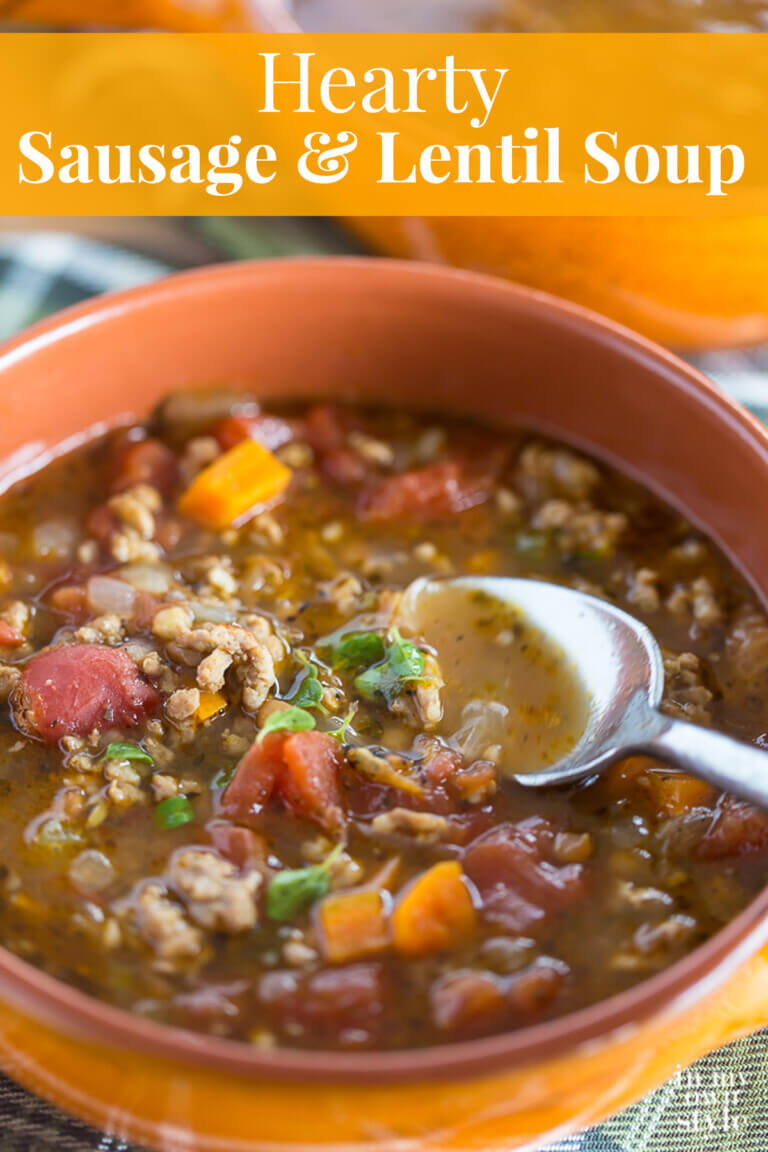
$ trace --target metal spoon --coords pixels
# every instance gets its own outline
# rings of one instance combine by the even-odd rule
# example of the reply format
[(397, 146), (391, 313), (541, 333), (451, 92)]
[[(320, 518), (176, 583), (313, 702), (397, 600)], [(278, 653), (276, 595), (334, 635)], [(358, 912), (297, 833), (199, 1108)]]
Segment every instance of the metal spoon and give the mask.
[[(629, 755), (640, 753), (666, 761), (730, 793), (768, 808), (768, 758), (764, 751), (727, 736), (666, 715), (659, 711), (665, 681), (661, 653), (652, 633), (636, 619), (603, 600), (550, 583), (516, 578), (463, 577), (444, 580), (420, 579), (411, 584), (404, 595), (398, 618), (417, 632), (430, 618), (441, 621), (462, 619), (462, 640), (471, 611), (489, 618), (489, 597), (500, 609), (509, 608), (558, 650), (580, 681), (586, 700), (583, 731), (563, 757), (534, 771), (514, 773), (515, 763), (508, 763), (508, 775), (522, 785), (536, 787), (561, 785), (590, 776)], [(469, 696), (473, 687), (468, 683), (462, 686)]]

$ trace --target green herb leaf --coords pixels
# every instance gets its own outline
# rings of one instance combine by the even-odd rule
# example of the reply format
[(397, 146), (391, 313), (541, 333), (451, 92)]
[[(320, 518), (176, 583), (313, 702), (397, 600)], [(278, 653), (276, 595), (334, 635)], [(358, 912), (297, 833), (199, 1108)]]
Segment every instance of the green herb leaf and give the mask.
[(288, 698), (296, 707), (309, 708), (319, 706), (323, 693), (323, 688), (319, 679), (317, 666), (311, 662), (307, 662), (304, 674), (293, 692)]
[(154, 762), (152, 758), (146, 751), (136, 744), (119, 742), (115, 742), (109, 744), (104, 754), (106, 759), (113, 760), (128, 760), (137, 761), (153, 765)]
[(344, 744), (346, 740), (347, 731), (357, 711), (357, 704), (353, 702), (345, 716), (339, 728), (330, 731), (329, 734)]
[(227, 786), (231, 781), (234, 776), (238, 764), (233, 764), (222, 768), (217, 772), (211, 780), (209, 787), (212, 789), (221, 789)]
[(285, 730), (296, 732), (314, 729), (315, 721), (311, 713), (300, 707), (293, 706), (286, 709), (272, 712), (262, 726), (256, 740), (260, 741), (269, 733)]
[(575, 550), (565, 559), (584, 562), (593, 562), (605, 560), (613, 554), (613, 548), (610, 541), (606, 538), (596, 540), (593, 547)]
[(291, 921), (301, 909), (327, 894), (330, 884), (327, 872), (321, 865), (308, 868), (282, 871), (273, 877), (268, 890), (267, 901), (267, 913), (271, 919), (281, 921)]
[(423, 653), (412, 643), (402, 638), (398, 630), (393, 628), (392, 640), (387, 650), (387, 658), (395, 674), (405, 681), (418, 679), (423, 675), (425, 662)]
[(194, 819), (194, 810), (190, 801), (184, 796), (173, 796), (167, 798), (157, 805), (154, 811), (154, 818), (159, 827), (165, 830), (169, 830), (183, 825), (190, 822)]
[(352, 632), (347, 635), (334, 647), (332, 657), (334, 667), (352, 669), (365, 667), (382, 659), (385, 651), (383, 640), (380, 634), (373, 632)]
[(277, 873), (271, 880), (267, 894), (267, 914), (272, 920), (285, 921), (292, 920), (305, 907), (326, 895), (330, 887), (329, 868), (342, 851), (342, 845), (338, 844), (322, 864), (299, 869), (287, 869)]
[(424, 655), (415, 645), (401, 637), (395, 628), (392, 638), (387, 647), (385, 659), (357, 676), (354, 683), (357, 690), (368, 700), (381, 694), (390, 706), (404, 688), (420, 679), (424, 672)]

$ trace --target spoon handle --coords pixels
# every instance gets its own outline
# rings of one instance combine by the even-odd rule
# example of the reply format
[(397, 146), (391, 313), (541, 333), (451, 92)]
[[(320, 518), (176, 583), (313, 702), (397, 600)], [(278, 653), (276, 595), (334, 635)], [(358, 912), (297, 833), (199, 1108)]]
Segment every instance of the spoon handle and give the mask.
[(764, 808), (768, 808), (768, 754), (760, 748), (740, 742), (728, 736), (686, 722), (664, 717), (665, 724), (638, 750), (671, 763), (725, 791), (752, 802)]

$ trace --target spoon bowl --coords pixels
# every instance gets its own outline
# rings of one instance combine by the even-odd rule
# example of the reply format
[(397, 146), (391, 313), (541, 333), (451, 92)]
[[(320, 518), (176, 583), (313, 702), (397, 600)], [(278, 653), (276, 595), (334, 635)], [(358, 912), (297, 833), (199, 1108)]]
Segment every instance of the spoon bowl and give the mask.
[[(533, 768), (523, 770), (510, 741), (502, 741), (499, 758), (503, 775), (527, 787), (560, 786), (596, 774), (622, 758), (639, 753), (662, 759), (736, 795), (768, 807), (768, 756), (760, 749), (660, 712), (664, 683), (663, 661), (658, 644), (646, 626), (611, 603), (573, 589), (538, 580), (497, 577), (458, 577), (443, 579), (422, 578), (412, 583), (404, 595), (399, 613), (401, 622), (431, 641), (436, 626), (464, 646), (468, 632), (483, 625), (483, 642), (488, 652), (487, 622), (490, 616), (512, 613), (557, 656), (566, 675), (558, 684), (577, 683), (584, 703), (580, 728), (563, 754)], [(462, 675), (464, 699), (483, 696)], [(525, 658), (528, 644), (522, 642), (518, 652)], [(487, 703), (512, 703), (487, 697)], [(442, 663), (442, 644), (436, 647)], [(464, 669), (459, 656), (456, 666)]]

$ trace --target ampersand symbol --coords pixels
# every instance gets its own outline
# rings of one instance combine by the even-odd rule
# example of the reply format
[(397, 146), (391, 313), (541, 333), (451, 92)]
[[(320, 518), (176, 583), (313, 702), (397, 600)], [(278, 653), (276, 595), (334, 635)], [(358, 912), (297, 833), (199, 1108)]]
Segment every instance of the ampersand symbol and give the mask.
[(304, 139), (304, 145), (307, 150), (303, 153), (298, 162), (298, 170), (301, 177), (311, 183), (326, 184), (338, 182), (346, 176), (349, 168), (348, 154), (354, 151), (358, 144), (357, 136), (349, 131), (342, 131), (335, 135), (336, 147), (329, 147), (334, 139), (328, 133), (315, 131), (306, 135)]

